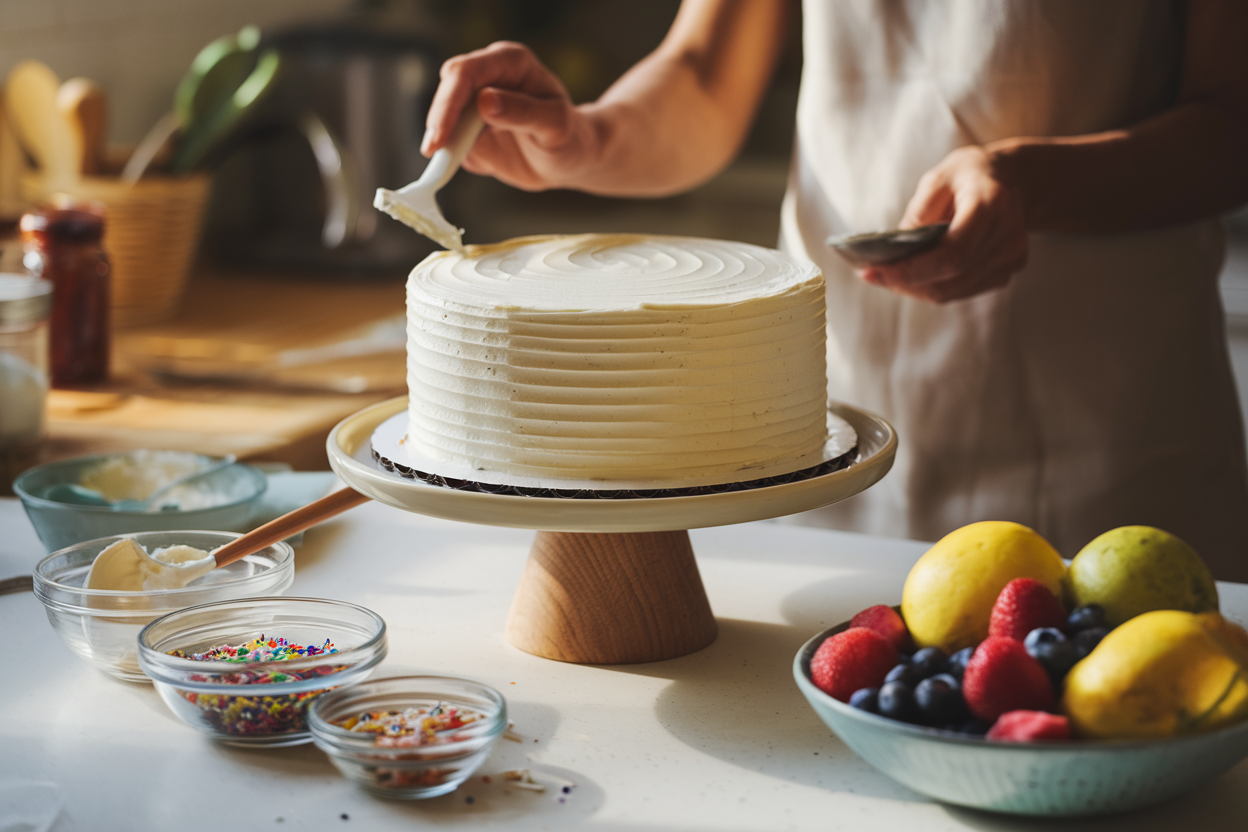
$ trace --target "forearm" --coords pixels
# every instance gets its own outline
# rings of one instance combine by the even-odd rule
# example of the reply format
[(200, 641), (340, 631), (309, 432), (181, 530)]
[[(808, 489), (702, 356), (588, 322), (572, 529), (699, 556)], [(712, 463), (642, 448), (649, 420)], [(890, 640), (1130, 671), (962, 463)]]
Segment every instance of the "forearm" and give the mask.
[(1240, 0), (1187, 0), (1183, 72), (1175, 106), (1153, 117), (1123, 130), (1070, 138), (1016, 138), (990, 144), (986, 149), (1001, 180), (1018, 194), (1029, 230), (1069, 232), (1123, 232), (1183, 223), (1225, 212), (1248, 200), (1248, 52), (1242, 45), (1248, 30), (1248, 4)]
[(1020, 196), (1028, 230), (1085, 233), (1125, 232), (1178, 224), (1224, 213), (1248, 200), (1248, 116), (1240, 108), (1192, 100), (1129, 129), (1068, 138), (1011, 138), (986, 145), (998, 176)]
[(570, 171), (562, 185), (600, 194), (620, 196), (662, 196), (686, 190), (712, 177), (731, 161), (742, 144), (776, 62), (788, 22), (788, 5), (777, 0), (686, 1), (662, 46), (619, 79), (598, 101), (577, 107), (591, 128), (595, 151), (585, 163)]

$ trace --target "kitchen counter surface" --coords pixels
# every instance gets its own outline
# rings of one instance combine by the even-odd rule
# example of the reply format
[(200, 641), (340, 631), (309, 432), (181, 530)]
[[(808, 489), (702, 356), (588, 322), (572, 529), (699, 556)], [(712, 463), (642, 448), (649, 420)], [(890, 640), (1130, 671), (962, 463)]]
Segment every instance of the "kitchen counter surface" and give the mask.
[[(31, 593), (0, 596), (0, 658), (0, 797), (36, 782), (53, 783), (64, 805), (53, 831), (170, 830), (528, 829), (661, 830), (1050, 830), (1059, 824), (959, 809), (929, 801), (875, 772), (829, 732), (803, 700), (789, 673), (793, 655), (809, 636), (873, 603), (898, 603), (905, 574), (925, 544), (763, 522), (691, 532), (695, 550), (721, 632), (715, 644), (690, 656), (651, 664), (608, 667), (576, 666), (540, 659), (511, 648), (501, 634), (533, 533), (432, 519), (371, 503), (309, 532), (297, 555), (296, 581), (288, 594), (339, 598), (372, 607), (388, 621), (390, 652), (378, 675), (424, 672), (470, 676), (500, 689), (508, 701), (519, 742), (501, 741), (478, 774), (453, 794), (420, 803), (375, 800), (343, 779), (315, 746), (252, 751), (214, 744), (173, 719), (151, 687), (114, 682), (71, 654), (54, 633)], [(1062, 830), (1242, 830), (1248, 813), (1248, 760), (1207, 787), (1156, 809), (1107, 819), (1061, 821)], [(29, 572), (43, 552), (17, 501), (0, 499), (0, 577)], [(1248, 585), (1221, 585), (1223, 610), (1240, 622), (1248, 621)], [(552, 787), (542, 794), (508, 787), (500, 773), (524, 767)]]

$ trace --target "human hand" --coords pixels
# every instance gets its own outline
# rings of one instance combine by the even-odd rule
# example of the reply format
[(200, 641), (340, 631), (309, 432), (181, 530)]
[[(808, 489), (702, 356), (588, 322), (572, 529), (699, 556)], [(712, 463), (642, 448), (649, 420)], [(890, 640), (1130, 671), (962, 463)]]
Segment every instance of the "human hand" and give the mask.
[(940, 244), (929, 251), (894, 263), (869, 267), (857, 272), (864, 281), (916, 298), (940, 304), (967, 298), (1004, 286), (1027, 263), (1028, 239), (1021, 199), (995, 173), (990, 154), (979, 146), (965, 146), (952, 152), (922, 177), (899, 226), (904, 229), (939, 222), (950, 222), (949, 230)]
[(594, 157), (599, 142), (590, 119), (575, 107), (560, 80), (526, 47), (518, 43), (498, 42), (483, 49), (448, 59), (441, 68), (440, 82), (429, 111), (421, 152), (428, 157), (447, 142), (464, 108), (474, 99), (486, 126), (462, 165), (472, 173), (487, 175), (524, 190), (541, 190), (568, 184)]

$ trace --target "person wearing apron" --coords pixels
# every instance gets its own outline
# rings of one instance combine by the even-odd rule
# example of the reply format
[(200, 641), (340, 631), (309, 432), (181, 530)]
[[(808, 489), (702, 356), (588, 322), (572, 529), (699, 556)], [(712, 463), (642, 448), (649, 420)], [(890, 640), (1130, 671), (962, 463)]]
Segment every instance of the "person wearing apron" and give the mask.
[[(1219, 215), (1248, 198), (1248, 65), (1230, 53), (1248, 15), (1230, 0), (1024, 0), (806, 0), (803, 9), (804, 64), (790, 185), (783, 204), (780, 248), (817, 263), (827, 277), (829, 396), (880, 413), (896, 427), (900, 441), (895, 467), (881, 483), (848, 501), (794, 518), (799, 522), (930, 541), (977, 519), (1011, 519), (1037, 529), (1067, 558), (1101, 532), (1127, 523), (1160, 526), (1193, 544), (1220, 578), (1248, 581), (1248, 467), (1217, 282), (1226, 247)], [(594, 102), (574, 108), (555, 77), (518, 44), (500, 44), (448, 61), (431, 111), (423, 152), (440, 147), (466, 102), (474, 97), (488, 126), (464, 166), (525, 188), (571, 187), (601, 194), (656, 195), (688, 188), (716, 173), (737, 150), (774, 63), (786, 20), (780, 3), (686, 0), (664, 44)], [(902, 263), (855, 272), (824, 244), (829, 235), (953, 221), (943, 245)]]

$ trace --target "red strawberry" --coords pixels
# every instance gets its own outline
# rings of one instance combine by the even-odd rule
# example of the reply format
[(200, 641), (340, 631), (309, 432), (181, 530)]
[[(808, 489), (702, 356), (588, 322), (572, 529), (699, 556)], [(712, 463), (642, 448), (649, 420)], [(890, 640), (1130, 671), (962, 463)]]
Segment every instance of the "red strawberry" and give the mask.
[(999, 594), (991, 612), (988, 635), (1008, 637), (1022, 642), (1031, 630), (1044, 627), (1062, 628), (1065, 623), (1066, 612), (1061, 602), (1047, 586), (1033, 578), (1017, 578), (1006, 585)]
[(898, 663), (899, 653), (891, 642), (872, 630), (860, 627), (854, 627), (825, 639), (811, 660), (811, 675), (816, 686), (835, 699), (846, 702), (854, 692), (862, 688), (880, 686), (888, 672)]
[(978, 646), (966, 666), (963, 678), (963, 692), (969, 708), (976, 717), (988, 721), (994, 721), (1004, 713), (1016, 710), (1051, 710), (1055, 704), (1052, 683), (1047, 673), (1038, 661), (1028, 654), (1022, 642), (1001, 636), (990, 636)]
[(875, 605), (859, 612), (851, 620), (850, 627), (864, 627), (874, 631), (891, 641), (899, 651), (907, 652), (913, 650), (913, 642), (904, 621), (899, 613), (891, 607), (884, 605)]
[(1014, 710), (1001, 715), (986, 734), (986, 739), (1017, 742), (1029, 742), (1039, 740), (1063, 740), (1071, 738), (1071, 730), (1067, 717), (1039, 711), (1025, 710)]

